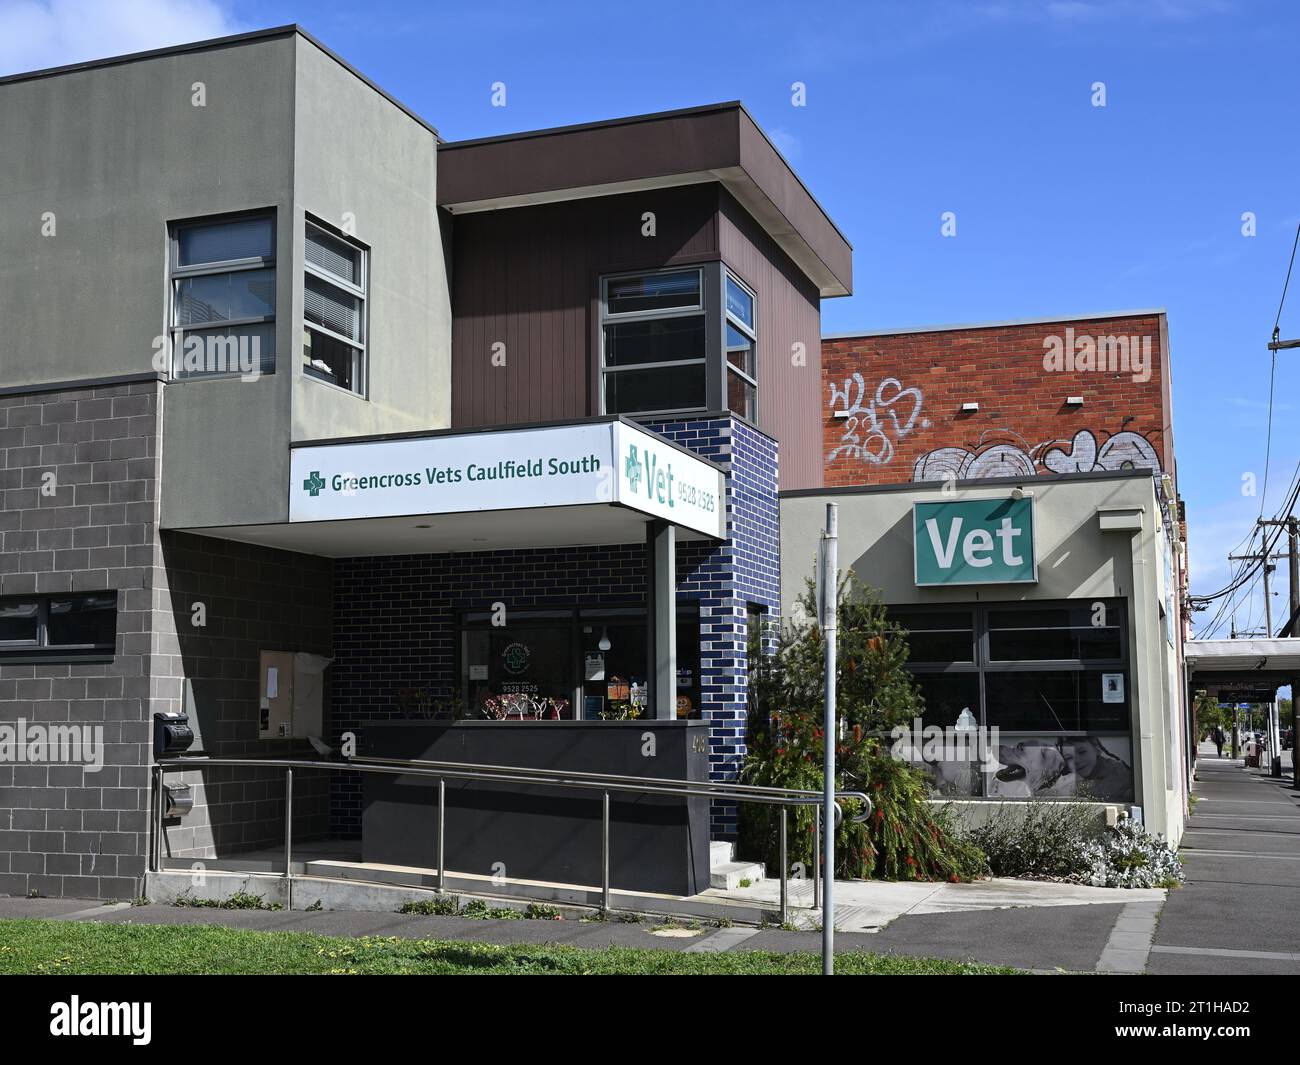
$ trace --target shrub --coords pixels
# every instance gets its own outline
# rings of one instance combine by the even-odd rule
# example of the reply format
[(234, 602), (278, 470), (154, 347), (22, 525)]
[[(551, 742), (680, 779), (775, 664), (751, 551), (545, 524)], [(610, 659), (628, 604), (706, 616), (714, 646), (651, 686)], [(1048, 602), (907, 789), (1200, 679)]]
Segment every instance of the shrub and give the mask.
[(998, 809), (986, 823), (967, 831), (967, 839), (985, 854), (992, 876), (1034, 879), (1071, 879), (1089, 872), (1093, 866), (1089, 848), (1098, 836), (1095, 814), (1077, 803), (1031, 802), (1001, 803)]
[[(854, 823), (855, 803), (844, 802), (846, 816), (836, 832), (836, 877), (965, 881), (985, 874), (983, 855), (928, 800), (928, 786), (921, 771), (890, 755), (886, 738), (892, 728), (922, 715), (924, 704), (916, 683), (905, 667), (908, 650), (902, 630), (887, 619), (877, 594), (849, 574), (838, 589), (837, 718), (842, 730), (836, 744), (836, 789), (868, 793), (875, 807), (867, 823)], [(765, 656), (760, 634), (751, 632), (749, 685), (753, 709), (749, 717), (748, 752), (740, 776), (745, 783), (820, 791), (823, 761), (823, 638), (817, 624), (797, 621), (777, 635), (774, 653)], [(741, 852), (779, 869), (779, 812), (773, 807), (742, 803), (738, 811)], [(787, 857), (811, 870), (814, 846), (814, 811), (809, 805), (790, 810)], [(816, 618), (811, 582), (795, 612), (796, 618)]]
[(1107, 831), (1101, 839), (1088, 844), (1085, 854), (1088, 864), (1086, 869), (1078, 878), (1081, 882), (1103, 887), (1132, 888), (1171, 887), (1184, 882), (1185, 873), (1177, 853), (1164, 837), (1150, 833), (1144, 825), (1126, 819)]

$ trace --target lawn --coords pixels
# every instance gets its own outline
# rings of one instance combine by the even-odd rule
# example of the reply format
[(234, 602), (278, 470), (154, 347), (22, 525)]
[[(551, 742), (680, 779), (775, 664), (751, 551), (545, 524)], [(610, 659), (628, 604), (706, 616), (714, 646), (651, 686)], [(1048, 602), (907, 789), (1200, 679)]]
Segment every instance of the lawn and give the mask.
[[(628, 974), (699, 975), (787, 975), (820, 973), (820, 958), (817, 954), (738, 951), (714, 954), (642, 949), (581, 949), (564, 946), (506, 945), (383, 937), (341, 938), (289, 932), (262, 932), (211, 926), (135, 925), (25, 919), (0, 921), (0, 974), (464, 974), (605, 975)], [(859, 953), (837, 954), (837, 971), (848, 975), (973, 975), (1007, 973), (1013, 970), (940, 960)]]

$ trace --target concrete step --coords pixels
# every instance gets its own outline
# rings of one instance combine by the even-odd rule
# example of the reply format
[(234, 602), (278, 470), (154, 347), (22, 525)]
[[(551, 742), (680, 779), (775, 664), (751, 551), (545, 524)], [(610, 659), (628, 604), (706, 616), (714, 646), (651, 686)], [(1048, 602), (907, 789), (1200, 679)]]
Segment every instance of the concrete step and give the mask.
[(710, 868), (735, 861), (735, 843), (724, 841), (710, 841)]
[(731, 890), (741, 887), (742, 880), (754, 883), (763, 879), (765, 874), (764, 866), (760, 863), (730, 861), (714, 865), (710, 868), (710, 887), (714, 889)]

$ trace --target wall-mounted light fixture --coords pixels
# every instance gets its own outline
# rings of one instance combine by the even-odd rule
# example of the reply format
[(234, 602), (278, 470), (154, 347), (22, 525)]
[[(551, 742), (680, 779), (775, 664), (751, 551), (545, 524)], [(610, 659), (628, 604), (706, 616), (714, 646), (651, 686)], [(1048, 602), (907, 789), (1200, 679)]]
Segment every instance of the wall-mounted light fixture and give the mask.
[(848, 418), (851, 412), (846, 409), (842, 410), (837, 410), (833, 412), (833, 417), (838, 418)]
[(1084, 405), (1084, 396), (1068, 396), (1064, 404), (1068, 407), (1078, 408)]
[(974, 413), (979, 411), (980, 407), (979, 403), (974, 401), (963, 403), (961, 407), (961, 413)]
[(607, 628), (602, 627), (602, 634), (600, 639), (598, 642), (598, 647), (600, 651), (607, 652), (611, 649), (612, 645), (607, 633)]

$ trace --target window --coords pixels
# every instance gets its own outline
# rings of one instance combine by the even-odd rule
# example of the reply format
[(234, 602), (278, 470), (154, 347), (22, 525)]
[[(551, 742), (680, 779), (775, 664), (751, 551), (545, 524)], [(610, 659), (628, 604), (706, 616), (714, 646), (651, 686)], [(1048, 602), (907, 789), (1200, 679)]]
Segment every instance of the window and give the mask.
[(926, 768), (937, 793), (1007, 798), (1080, 798), (1131, 802), (1133, 795), (1130, 729), (1131, 712), (1124, 602), (1117, 600), (892, 608), (888, 617), (908, 631), (909, 665), (925, 700), (923, 723), (955, 730), (966, 709), (984, 729), (996, 730), (996, 772), (981, 772), (967, 763), (928, 762)]
[(727, 408), (751, 421), (757, 421), (757, 386), (755, 300), (753, 293), (728, 272), (725, 277), (725, 296), (726, 318), (725, 324), (726, 388)]
[(368, 266), (366, 250), (308, 220), (305, 231), (304, 282), (303, 370), (306, 375), (361, 395), (365, 395)]
[(1040, 661), (1118, 661), (1123, 657), (1122, 636), (1117, 612), (1103, 604), (1080, 603), (1061, 606), (1003, 610), (990, 609), (988, 619), (989, 661), (1035, 660)]
[(702, 266), (606, 277), (601, 281), (601, 397), (603, 413), (640, 415), (728, 409), (754, 422), (757, 418), (757, 361), (756, 298), (753, 292), (717, 262)]
[(892, 609), (889, 613), (890, 620), (907, 630), (911, 663), (974, 663), (974, 615), (968, 610), (947, 611)]
[(100, 656), (114, 654), (116, 635), (117, 596), (115, 592), (0, 599), (0, 659), (31, 656), (89, 655)]
[[(646, 610), (642, 607), (566, 607), (511, 612), (506, 626), (494, 625), (492, 613), (472, 611), (462, 614), (460, 629), (461, 698), (465, 714), (475, 719), (503, 712), (510, 718), (618, 720), (645, 715), (647, 650)], [(677, 616), (677, 673), (675, 691), (677, 717), (701, 717), (700, 628), (698, 606), (680, 603)]]
[(275, 227), (273, 215), (268, 213), (215, 220), (199, 220), (173, 224), (170, 245), (172, 376), (179, 379), (235, 374), (274, 373), (275, 363), (275, 308), (276, 300)]
[(706, 322), (701, 269), (694, 268), (605, 278), (602, 283), (602, 384), (604, 413), (645, 413), (706, 408)]

